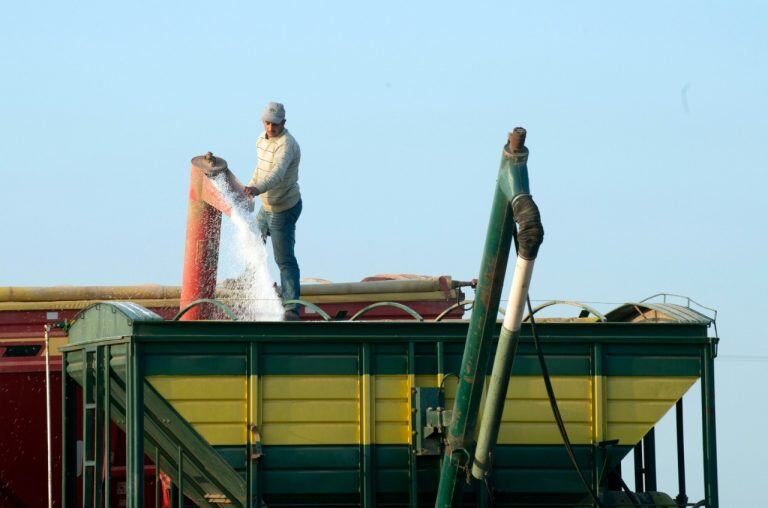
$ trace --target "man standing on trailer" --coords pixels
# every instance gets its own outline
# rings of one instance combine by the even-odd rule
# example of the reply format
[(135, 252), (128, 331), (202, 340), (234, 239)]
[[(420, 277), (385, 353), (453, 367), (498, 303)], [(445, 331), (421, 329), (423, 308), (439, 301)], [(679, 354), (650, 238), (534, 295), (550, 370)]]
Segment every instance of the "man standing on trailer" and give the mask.
[[(264, 238), (271, 235), (275, 262), (279, 266), (283, 301), (299, 299), (300, 293), (300, 271), (294, 252), (296, 223), (302, 211), (302, 202), (298, 182), (298, 173), (301, 154), (299, 144), (284, 126), (286, 122), (284, 105), (276, 102), (269, 102), (261, 115), (264, 131), (257, 139), (257, 152), (258, 162), (253, 176), (244, 191), (250, 197), (259, 196), (263, 205), (257, 215), (258, 226)], [(285, 305), (285, 320), (299, 320), (298, 305)]]

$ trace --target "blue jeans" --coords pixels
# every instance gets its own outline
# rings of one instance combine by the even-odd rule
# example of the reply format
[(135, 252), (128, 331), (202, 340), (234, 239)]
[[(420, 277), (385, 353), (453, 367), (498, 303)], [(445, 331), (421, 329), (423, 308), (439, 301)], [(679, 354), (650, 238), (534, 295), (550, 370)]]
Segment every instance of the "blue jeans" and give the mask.
[[(281, 212), (268, 212), (262, 207), (258, 213), (256, 220), (263, 239), (266, 241), (266, 236), (271, 236), (274, 255), (277, 266), (279, 266), (283, 301), (294, 300), (300, 298), (300, 272), (297, 260), (294, 253), (296, 223), (302, 211), (302, 200), (289, 209)], [(298, 305), (286, 305), (287, 310), (298, 310)]]

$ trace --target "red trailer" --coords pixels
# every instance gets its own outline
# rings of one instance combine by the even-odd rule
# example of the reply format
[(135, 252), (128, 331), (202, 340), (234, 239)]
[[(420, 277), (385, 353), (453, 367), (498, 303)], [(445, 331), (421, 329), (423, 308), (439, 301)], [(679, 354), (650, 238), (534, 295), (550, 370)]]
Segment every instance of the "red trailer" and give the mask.
[[(119, 300), (135, 302), (170, 320), (179, 312), (180, 287), (172, 286), (104, 286), (100, 287), (0, 287), (0, 392), (3, 405), (0, 415), (0, 507), (46, 507), (48, 494), (47, 414), (51, 414), (50, 423), (53, 506), (60, 506), (61, 486), (60, 454), (61, 450), (61, 357), (58, 349), (67, 340), (63, 330), (55, 327), (50, 330), (48, 356), (49, 378), (46, 383), (45, 326), (64, 323), (70, 320), (83, 308), (97, 301)], [(463, 315), (463, 287), (472, 284), (453, 280), (449, 277), (428, 277), (377, 276), (363, 282), (338, 284), (322, 283), (302, 286), (302, 298), (306, 303), (301, 310), (301, 319), (418, 319), (459, 318)], [(109, 461), (116, 506), (125, 464), (122, 431), (113, 423), (115, 449)], [(217, 295), (224, 303), (235, 289), (221, 289)], [(154, 482), (154, 465), (145, 467), (147, 482)], [(50, 391), (50, 412), (46, 407), (46, 388)], [(154, 499), (147, 498), (146, 507), (155, 506)]]

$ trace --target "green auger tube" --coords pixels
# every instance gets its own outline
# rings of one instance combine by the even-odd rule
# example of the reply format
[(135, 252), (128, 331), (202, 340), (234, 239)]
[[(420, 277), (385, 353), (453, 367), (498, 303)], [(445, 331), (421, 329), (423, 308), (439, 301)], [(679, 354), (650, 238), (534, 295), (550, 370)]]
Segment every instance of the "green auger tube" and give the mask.
[[(447, 441), (441, 469), (436, 508), (461, 506), (464, 478), (459, 478), (459, 471), (468, 476), (474, 450), (473, 438), (487, 367), (493, 328), (495, 323), (515, 226), (515, 209), (519, 208), (527, 220), (535, 215), (534, 220), (521, 225), (520, 241), (525, 226), (525, 246), (522, 245), (512, 289), (520, 294), (510, 297), (518, 307), (505, 321), (501, 337), (507, 337), (506, 346), (498, 345), (507, 351), (496, 361), (511, 368), (522, 313), (534, 260), (543, 236), (538, 210), (530, 197), (527, 166), (528, 151), (524, 144), (526, 133), (525, 129), (518, 127), (509, 135), (508, 142), (503, 149), (475, 299), (462, 360), (452, 419), (446, 437)], [(495, 430), (491, 427), (484, 430), (484, 447), (489, 450), (495, 443), (498, 427), (497, 422)], [(494, 390), (501, 393), (502, 405), (510, 370), (506, 367), (506, 375), (499, 375)], [(502, 412), (500, 407), (496, 409), (499, 420)]]

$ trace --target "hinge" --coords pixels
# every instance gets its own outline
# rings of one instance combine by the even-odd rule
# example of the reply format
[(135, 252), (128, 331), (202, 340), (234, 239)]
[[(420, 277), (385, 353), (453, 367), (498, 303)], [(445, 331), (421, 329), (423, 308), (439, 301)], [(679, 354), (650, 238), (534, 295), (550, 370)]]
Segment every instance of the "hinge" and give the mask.
[(416, 455), (422, 456), (442, 454), (445, 432), (452, 419), (452, 411), (444, 408), (444, 396), (440, 387), (416, 387), (412, 399), (413, 429), (413, 448)]
[(432, 429), (432, 432), (440, 434), (444, 434), (445, 429), (450, 426), (452, 419), (452, 411), (441, 407), (434, 408), (428, 407), (427, 410), (425, 430), (428, 427)]
[(261, 437), (259, 429), (257, 425), (251, 424), (249, 427), (250, 432), (252, 433), (251, 438), (250, 451), (249, 453), (251, 461), (258, 460), (263, 456), (263, 452), (261, 442)]

